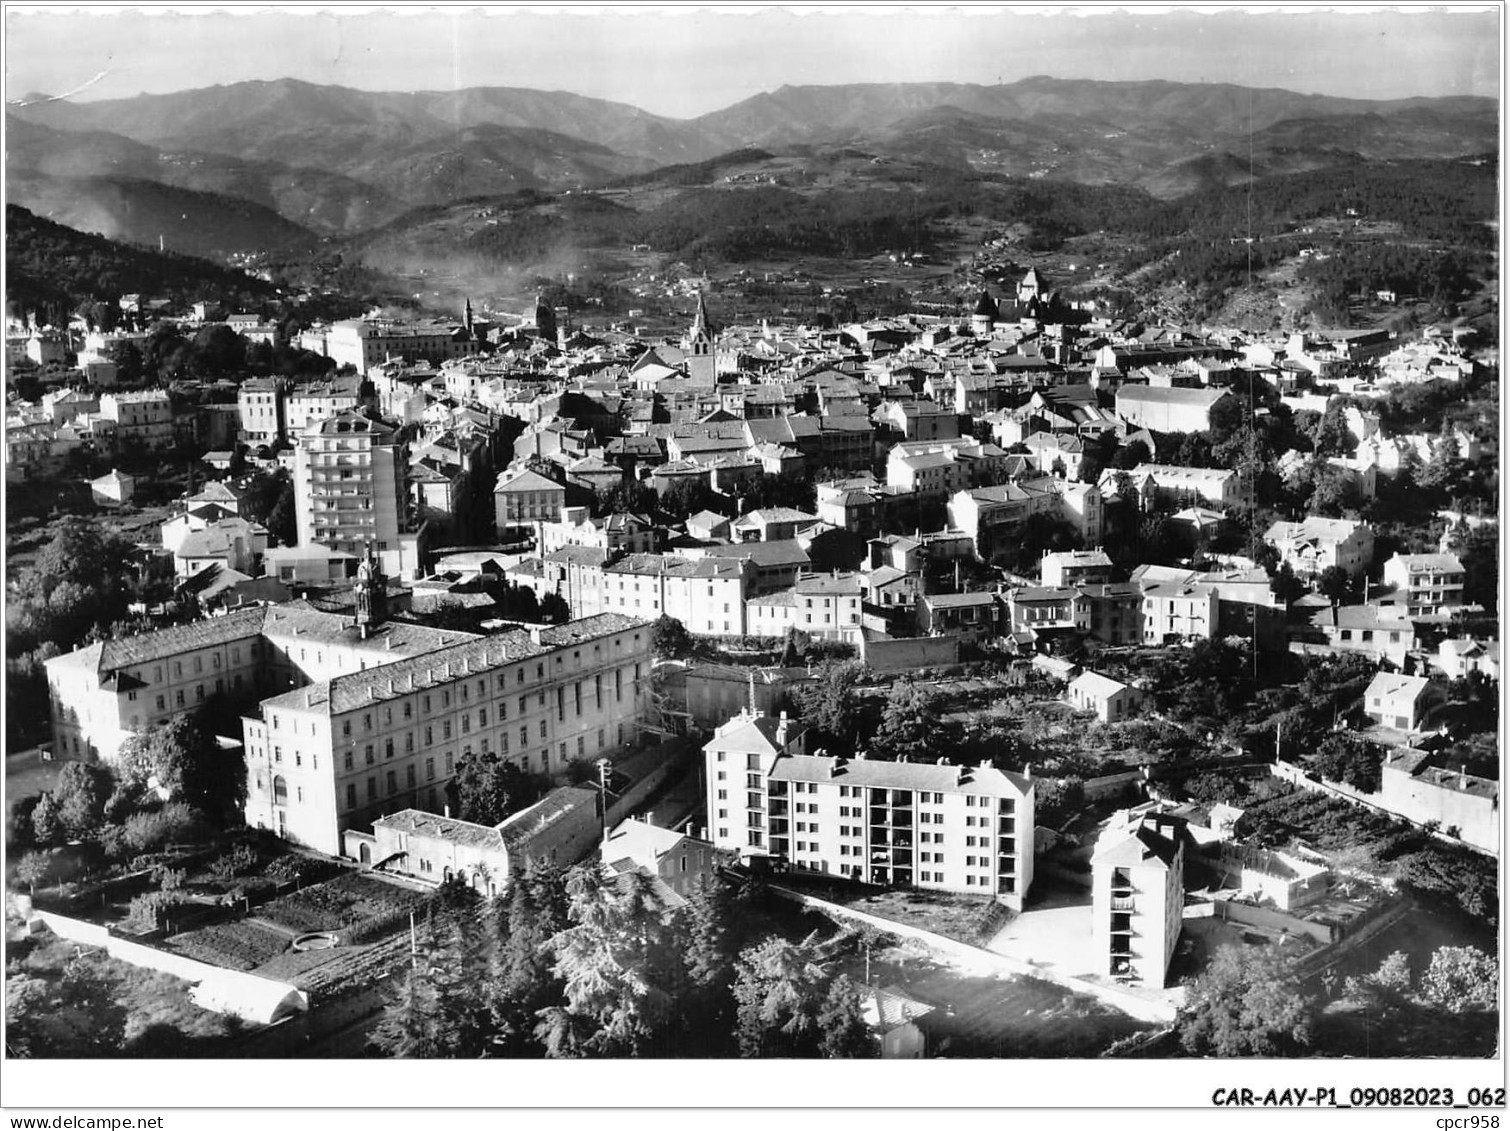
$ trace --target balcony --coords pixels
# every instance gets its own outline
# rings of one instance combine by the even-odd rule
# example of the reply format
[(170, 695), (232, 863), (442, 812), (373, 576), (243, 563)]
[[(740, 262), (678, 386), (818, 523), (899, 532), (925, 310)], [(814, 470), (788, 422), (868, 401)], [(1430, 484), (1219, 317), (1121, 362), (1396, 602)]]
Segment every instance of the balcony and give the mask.
[(778, 817), (784, 817), (788, 815), (789, 805), (789, 801), (772, 797), (768, 803), (768, 809), (770, 814), (773, 818)]
[(1114, 912), (1132, 912), (1135, 908), (1135, 900), (1129, 895), (1123, 895), (1119, 896), (1114, 894), (1111, 900), (1111, 910)]

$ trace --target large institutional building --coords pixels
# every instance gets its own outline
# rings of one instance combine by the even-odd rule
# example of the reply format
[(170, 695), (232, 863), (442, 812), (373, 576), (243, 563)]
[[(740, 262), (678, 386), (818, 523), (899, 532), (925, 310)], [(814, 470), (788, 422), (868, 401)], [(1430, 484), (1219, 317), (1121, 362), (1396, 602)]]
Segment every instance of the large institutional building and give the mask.
[(248, 780), (246, 822), (335, 855), (341, 851), (341, 832), (409, 807), (442, 812), (458, 758), (472, 751), (493, 752), (525, 772), (559, 773), (572, 759), (593, 758), (634, 740), (648, 693), (651, 652), (649, 625), (628, 616), (605, 614), (556, 626), (483, 637), (382, 620), (362, 586), (373, 586), (374, 576), (364, 565), (356, 618), (323, 612), (302, 601), (258, 608), (79, 649), (46, 662), (57, 751), (71, 757), (114, 760), (127, 736), (199, 706), (216, 691), (261, 704), (243, 723)]
[(991, 767), (909, 763), (805, 754), (805, 729), (799, 723), (747, 710), (718, 729), (705, 747), (709, 838), (715, 846), (750, 855), (782, 858), (796, 870), (832, 874), (869, 883), (994, 896), (1019, 911), (1033, 878), (1034, 787), (1030, 778)]

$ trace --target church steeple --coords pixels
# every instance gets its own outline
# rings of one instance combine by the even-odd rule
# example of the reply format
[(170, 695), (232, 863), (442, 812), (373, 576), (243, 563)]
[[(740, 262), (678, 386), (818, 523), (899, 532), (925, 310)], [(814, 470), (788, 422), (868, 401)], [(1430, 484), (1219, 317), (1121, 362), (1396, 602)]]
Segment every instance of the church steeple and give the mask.
[(474, 336), (474, 319), (472, 306), (469, 295), (465, 300), (464, 315), (464, 327), (469, 338)]
[(365, 556), (357, 571), (355, 589), (356, 622), (364, 640), (373, 628), (386, 620), (387, 607), (387, 581), (380, 562), (375, 556), (371, 543), (367, 543)]
[(716, 383), (714, 341), (707, 312), (704, 293), (699, 291), (693, 320), (683, 343), (689, 379), (695, 384), (711, 386)]

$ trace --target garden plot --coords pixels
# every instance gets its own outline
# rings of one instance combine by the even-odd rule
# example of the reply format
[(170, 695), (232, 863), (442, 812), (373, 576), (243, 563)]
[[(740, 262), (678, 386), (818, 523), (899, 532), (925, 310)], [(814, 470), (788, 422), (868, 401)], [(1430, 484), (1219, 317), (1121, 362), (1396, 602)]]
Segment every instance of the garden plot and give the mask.
[(314, 885), (274, 900), (257, 909), (257, 917), (297, 933), (342, 931), (407, 911), (423, 901), (425, 893), (386, 882), (367, 875), (348, 874), (322, 884)]
[(168, 947), (188, 957), (216, 966), (239, 971), (250, 971), (287, 950), (291, 940), (282, 933), (251, 921), (218, 924), (181, 934), (169, 940)]

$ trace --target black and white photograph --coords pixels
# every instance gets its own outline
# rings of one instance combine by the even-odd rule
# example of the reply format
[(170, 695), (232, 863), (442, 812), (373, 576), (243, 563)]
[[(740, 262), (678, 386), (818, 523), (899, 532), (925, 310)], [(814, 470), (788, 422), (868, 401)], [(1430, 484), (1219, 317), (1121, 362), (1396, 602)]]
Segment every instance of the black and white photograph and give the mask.
[(1500, 299), (1503, 6), (1187, 5), (4, 5), (5, 591), (5, 1108), (55, 1127), (172, 1128), (289, 1125), (382, 1128), (430, 1116), (493, 1128), (507, 1107), (1031, 1107), (1091, 1127), (1119, 1109), (1270, 1110), (1256, 1119), (1332, 1123), (1322, 1112), (1368, 1109), (1373, 1125), (1491, 1131), (1505, 1115), (1501, 956)]

